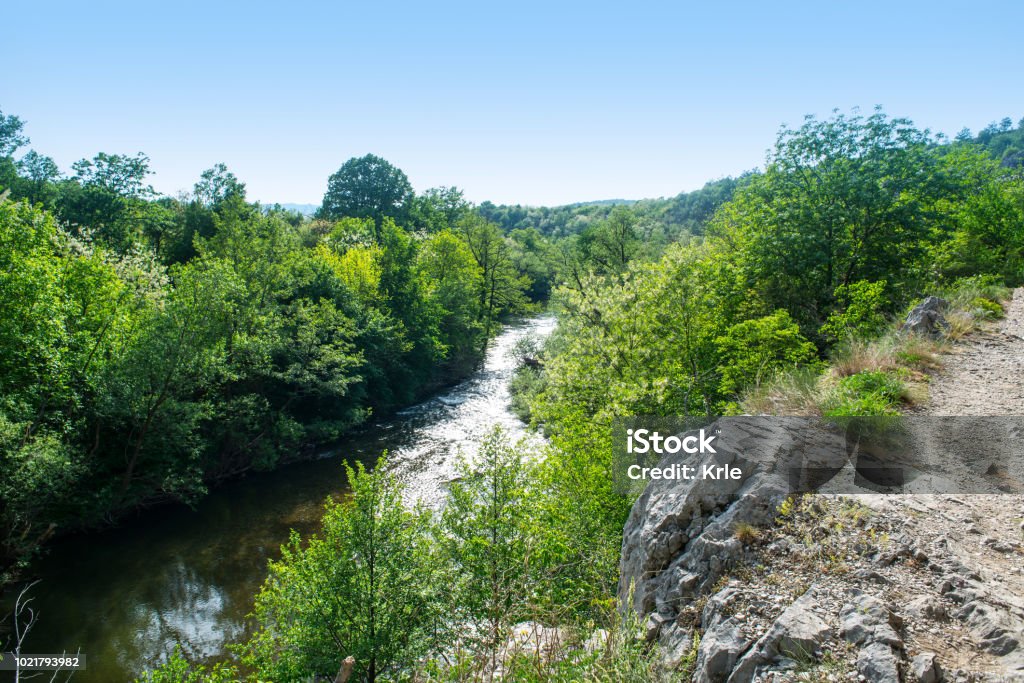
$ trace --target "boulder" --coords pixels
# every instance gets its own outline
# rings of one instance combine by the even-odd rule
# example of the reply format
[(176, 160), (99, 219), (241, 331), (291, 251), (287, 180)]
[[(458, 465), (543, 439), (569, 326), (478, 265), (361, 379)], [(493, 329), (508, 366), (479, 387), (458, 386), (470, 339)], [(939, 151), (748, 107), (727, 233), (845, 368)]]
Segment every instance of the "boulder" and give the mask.
[(740, 656), (750, 647), (752, 641), (741, 634), (740, 624), (731, 618), (717, 623), (715, 627), (705, 632), (700, 642), (694, 670), (694, 683), (724, 683), (733, 669)]
[(913, 333), (931, 337), (942, 336), (950, 327), (943, 314), (948, 306), (948, 302), (940, 297), (930, 296), (912, 309), (901, 329), (906, 333)]
[(927, 652), (919, 654), (911, 660), (909, 670), (910, 676), (910, 680), (919, 683), (939, 683), (942, 679), (942, 673), (941, 668), (935, 654)]
[(859, 651), (856, 665), (858, 673), (869, 683), (900, 683), (899, 668), (899, 659), (896, 652), (885, 643), (875, 642)]
[(918, 595), (909, 601), (904, 608), (905, 613), (913, 617), (932, 620), (945, 620), (948, 616), (948, 612), (941, 599), (936, 596), (924, 595)]
[(817, 604), (813, 586), (785, 610), (757, 642), (737, 663), (728, 679), (728, 683), (746, 683), (754, 678), (756, 672), (768, 668), (777, 668), (778, 664), (788, 661), (807, 661), (816, 658), (823, 643), (831, 633), (829, 626), (816, 614)]
[(651, 480), (636, 501), (624, 528), (618, 595), (621, 606), (630, 605), (641, 617), (656, 611), (671, 616), (701, 595), (706, 595), (721, 577), (726, 565), (742, 556), (745, 547), (733, 535), (737, 523), (762, 526), (774, 519), (778, 505), (793, 488), (793, 472), (840, 469), (846, 460), (845, 435), (822, 429), (809, 429), (807, 418), (734, 417), (721, 419), (704, 431), (720, 433), (715, 454), (680, 454), (666, 456), (657, 466), (687, 465), (693, 467), (708, 465), (739, 467), (744, 475), (739, 479)]

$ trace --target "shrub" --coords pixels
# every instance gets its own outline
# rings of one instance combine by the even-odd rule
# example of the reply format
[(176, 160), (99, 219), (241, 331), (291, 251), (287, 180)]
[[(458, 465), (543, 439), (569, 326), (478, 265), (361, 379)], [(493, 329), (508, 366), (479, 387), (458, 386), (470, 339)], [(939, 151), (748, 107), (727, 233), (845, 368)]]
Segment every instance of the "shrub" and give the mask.
[(906, 388), (903, 382), (892, 373), (877, 371), (867, 371), (843, 377), (837, 381), (831, 393), (825, 400), (823, 414), (828, 417), (867, 416), (899, 415), (898, 405), (904, 395)]
[(782, 370), (800, 365), (817, 363), (816, 347), (800, 333), (798, 326), (785, 310), (777, 310), (771, 315), (756, 319), (743, 321), (732, 326), (715, 341), (720, 356), (721, 392), (727, 395), (734, 395), (747, 386), (759, 384)]
[(851, 337), (873, 338), (882, 334), (886, 326), (886, 320), (881, 312), (886, 304), (885, 291), (885, 281), (872, 282), (864, 280), (847, 285), (841, 285), (835, 289), (835, 298), (843, 308), (830, 314), (820, 331), (823, 337), (830, 340), (839, 340)]
[(1004, 307), (999, 303), (983, 297), (975, 297), (971, 302), (971, 307), (979, 317), (989, 319), (999, 319), (1004, 317)]

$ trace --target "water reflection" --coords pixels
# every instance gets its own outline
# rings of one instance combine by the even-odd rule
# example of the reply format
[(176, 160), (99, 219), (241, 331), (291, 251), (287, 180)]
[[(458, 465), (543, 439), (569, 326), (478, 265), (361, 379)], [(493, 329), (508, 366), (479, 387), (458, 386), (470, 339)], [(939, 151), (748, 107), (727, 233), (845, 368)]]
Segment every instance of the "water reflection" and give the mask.
[(292, 528), (306, 535), (317, 528), (325, 497), (343, 494), (342, 458), (372, 462), (385, 448), (414, 497), (434, 506), (442, 500), (444, 485), (452, 479), (459, 452), (472, 455), (478, 441), (491, 424), (500, 424), (517, 436), (525, 432), (509, 409), (507, 383), (513, 366), (507, 352), (526, 334), (546, 335), (554, 326), (553, 318), (537, 318), (509, 326), (493, 341), (483, 368), (467, 381), (347, 440), (336, 454), (229, 484), (208, 496), (194, 510), (180, 506), (144, 511), (115, 530), (61, 541), (33, 570), (42, 581), (34, 591), (40, 620), (22, 651), (33, 653), (82, 652), (88, 656), (88, 670), (74, 674), (75, 682), (131, 680), (138, 672), (161, 661), (178, 643), (193, 658), (222, 656), (227, 645), (245, 637), (245, 615), (251, 610), (253, 597), (264, 577), (267, 560), (276, 556)]

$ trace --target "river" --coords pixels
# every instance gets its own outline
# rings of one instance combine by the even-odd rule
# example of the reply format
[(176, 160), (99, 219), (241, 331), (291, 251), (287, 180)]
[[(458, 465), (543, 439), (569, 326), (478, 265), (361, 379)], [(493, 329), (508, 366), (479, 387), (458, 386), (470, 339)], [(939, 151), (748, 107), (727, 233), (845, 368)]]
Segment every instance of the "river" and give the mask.
[(76, 673), (72, 680), (82, 682), (127, 681), (162, 660), (178, 643), (190, 658), (215, 658), (225, 653), (227, 645), (243, 639), (254, 596), (266, 574), (267, 561), (277, 557), (292, 528), (305, 535), (318, 529), (325, 499), (346, 492), (342, 462), (360, 460), (371, 464), (382, 451), (389, 450), (391, 463), (407, 486), (410, 497), (434, 506), (443, 501), (445, 483), (452, 480), (460, 452), (470, 456), (491, 426), (499, 423), (515, 438), (527, 435), (522, 424), (509, 410), (508, 381), (514, 368), (508, 351), (525, 335), (544, 336), (554, 328), (554, 318), (540, 317), (509, 324), (491, 343), (482, 369), (455, 387), (356, 433), (320, 458), (238, 480), (214, 490), (193, 509), (183, 506), (166, 506), (139, 513), (112, 530), (58, 540), (29, 573), (41, 580), (33, 590), (38, 620), (22, 649), (23, 653), (42, 654), (79, 651), (87, 655), (87, 669)]

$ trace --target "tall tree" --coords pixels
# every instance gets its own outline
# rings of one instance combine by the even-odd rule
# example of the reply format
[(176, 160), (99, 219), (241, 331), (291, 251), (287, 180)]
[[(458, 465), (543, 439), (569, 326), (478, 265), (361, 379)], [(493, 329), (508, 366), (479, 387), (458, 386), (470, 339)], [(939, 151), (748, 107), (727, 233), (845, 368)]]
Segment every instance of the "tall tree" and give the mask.
[(481, 275), (478, 291), (478, 319), (489, 335), (500, 314), (518, 311), (525, 303), (524, 291), (529, 283), (515, 269), (512, 248), (498, 226), (473, 213), (460, 223), (460, 229), (478, 266)]
[(11, 157), (20, 148), (26, 145), (30, 142), (29, 138), (22, 133), (24, 123), (18, 116), (12, 115), (4, 115), (0, 110), (0, 157)]
[(781, 131), (764, 174), (752, 178), (715, 216), (712, 232), (727, 239), (734, 253), (740, 254), (753, 291), (761, 295), (770, 310), (785, 307), (807, 335), (813, 335), (835, 307), (834, 290), (861, 280), (887, 280), (897, 295), (913, 290), (925, 274), (919, 268), (929, 230), (941, 227), (938, 199), (951, 191), (939, 156), (934, 150), (930, 133), (915, 128), (910, 120), (888, 117), (879, 109), (869, 116), (836, 114), (824, 121), (809, 117), (799, 129)]
[(381, 459), (371, 473), (358, 463), (355, 470), (346, 466), (353, 495), (340, 503), (328, 502), (322, 533), (303, 543), (296, 533), (283, 549), (281, 560), (270, 564), (270, 573), (256, 600), (255, 615), (260, 628), (245, 648), (245, 661), (263, 677), (273, 680), (302, 680), (313, 677), (333, 677), (346, 657), (353, 656), (358, 679), (371, 682), (403, 672), (440, 640), (436, 637), (445, 629), (440, 600), (444, 585), (429, 529), (429, 516), (422, 510), (409, 511), (402, 502), (402, 487)]
[(460, 479), (451, 484), (448, 503), (443, 513), (444, 545), (452, 566), (460, 570), (452, 588), (458, 611), (470, 628), (467, 640), (476, 642), (481, 654), (486, 654), (490, 670), (496, 670), (501, 646), (506, 642), (509, 628), (526, 614), (525, 602), (530, 592), (528, 585), (529, 555), (532, 531), (528, 495), (529, 467), (518, 449), (509, 444), (501, 429), (496, 427), (485, 437), (474, 463), (463, 461), (459, 468)]
[(200, 179), (194, 186), (193, 194), (197, 202), (209, 208), (215, 208), (230, 198), (245, 199), (245, 184), (239, 181), (237, 177), (227, 169), (226, 164), (218, 163), (213, 167), (204, 171), (201, 175)]
[(52, 158), (40, 154), (33, 150), (29, 150), (17, 163), (19, 175), (25, 180), (24, 196), (33, 204), (40, 202), (48, 205), (55, 192), (53, 184), (61, 174), (56, 163)]
[(383, 218), (390, 217), (401, 223), (406, 218), (414, 196), (412, 187), (405, 173), (385, 160), (372, 154), (368, 154), (362, 157), (349, 159), (328, 181), (328, 188), (318, 213), (320, 218), (335, 219), (344, 217), (373, 218), (379, 232)]

